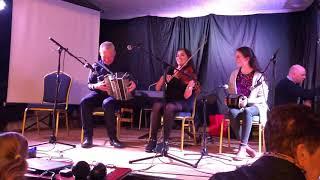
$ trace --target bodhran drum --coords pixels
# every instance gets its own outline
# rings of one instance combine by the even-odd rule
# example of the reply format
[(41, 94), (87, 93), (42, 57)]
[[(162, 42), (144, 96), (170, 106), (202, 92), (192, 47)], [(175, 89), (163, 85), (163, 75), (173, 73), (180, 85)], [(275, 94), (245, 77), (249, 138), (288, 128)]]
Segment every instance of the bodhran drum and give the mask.
[(243, 95), (233, 94), (229, 94), (226, 98), (226, 103), (229, 108), (233, 108), (240, 109), (247, 106), (247, 97)]
[(130, 84), (129, 76), (131, 76), (126, 72), (127, 73), (120, 72), (116, 72), (118, 73), (110, 74), (109, 74), (104, 77), (104, 81), (105, 83), (110, 85), (111, 89), (110, 89), (107, 91), (108, 95), (112, 96), (113, 97), (117, 100), (123, 101), (132, 99), (133, 97), (132, 93), (128, 92), (127, 88)]

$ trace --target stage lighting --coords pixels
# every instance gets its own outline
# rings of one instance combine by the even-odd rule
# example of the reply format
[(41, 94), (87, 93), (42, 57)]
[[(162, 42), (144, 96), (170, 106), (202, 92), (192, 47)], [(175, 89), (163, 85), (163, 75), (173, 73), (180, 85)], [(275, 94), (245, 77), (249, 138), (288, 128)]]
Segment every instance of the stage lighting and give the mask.
[(5, 8), (6, 4), (4, 1), (5, 0), (0, 0), (0, 10), (3, 10)]

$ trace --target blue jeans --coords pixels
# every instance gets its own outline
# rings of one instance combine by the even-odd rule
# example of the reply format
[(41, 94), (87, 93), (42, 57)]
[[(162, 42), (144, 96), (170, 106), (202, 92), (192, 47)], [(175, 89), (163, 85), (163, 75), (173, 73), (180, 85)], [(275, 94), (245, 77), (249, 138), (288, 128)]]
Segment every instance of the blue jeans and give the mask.
[[(237, 139), (241, 141), (241, 145), (247, 145), (251, 130), (252, 126), (253, 115), (254, 116), (258, 116), (259, 114), (259, 109), (255, 106), (249, 106), (251, 107), (246, 107), (243, 109), (229, 109), (230, 119), (231, 120), (230, 124), (237, 138)], [(242, 120), (242, 127), (240, 127), (240, 120)]]

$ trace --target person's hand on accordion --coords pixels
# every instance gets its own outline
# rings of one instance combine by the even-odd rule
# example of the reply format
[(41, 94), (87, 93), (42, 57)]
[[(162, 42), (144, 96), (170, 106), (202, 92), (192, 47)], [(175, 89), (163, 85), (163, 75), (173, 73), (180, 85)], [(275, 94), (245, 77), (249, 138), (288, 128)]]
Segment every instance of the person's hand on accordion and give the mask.
[(105, 81), (101, 81), (95, 84), (94, 85), (94, 89), (100, 90), (106, 92), (111, 91), (111, 87), (110, 84), (103, 82)]
[(130, 81), (129, 86), (128, 85), (127, 89), (130, 94), (136, 87), (136, 85), (134, 81)]
[(245, 108), (247, 106), (248, 102), (248, 98), (245, 96), (243, 96), (241, 100), (239, 102), (239, 108)]

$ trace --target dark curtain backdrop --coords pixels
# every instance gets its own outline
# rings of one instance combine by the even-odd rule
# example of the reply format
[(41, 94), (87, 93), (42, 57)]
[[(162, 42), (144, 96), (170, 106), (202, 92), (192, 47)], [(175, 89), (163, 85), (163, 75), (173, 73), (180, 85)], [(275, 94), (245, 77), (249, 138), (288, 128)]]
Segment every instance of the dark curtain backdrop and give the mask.
[[(11, 30), (12, 10), (12, 0), (5, 0), (6, 4), (7, 4), (5, 9), (0, 11), (0, 103), (4, 102), (6, 100), (7, 88), (8, 78), (9, 66), (10, 50), (11, 34)], [(1, 104), (0, 107), (2, 106)]]
[[(203, 17), (193, 18), (178, 18), (143, 17), (127, 20), (102, 20), (100, 30), (100, 41), (112, 41), (116, 46), (118, 54), (118, 59), (122, 65), (130, 67), (131, 73), (135, 76), (138, 81), (138, 89), (147, 89), (148, 85), (158, 80), (162, 73), (162, 66), (149, 54), (143, 51), (149, 52), (165, 61), (174, 64), (175, 58), (176, 50), (182, 47), (188, 48), (193, 52), (207, 39), (205, 46), (194, 56), (193, 61), (198, 73), (198, 77), (202, 85), (203, 94), (213, 91), (218, 86), (227, 83), (231, 71), (235, 69), (235, 62), (234, 55), (237, 48), (241, 46), (248, 46), (254, 49), (262, 70), (268, 63), (276, 48), (280, 48), (277, 58), (276, 69), (276, 81), (278, 81), (286, 76), (290, 65), (297, 63), (306, 67), (308, 71), (308, 78), (304, 85), (308, 87), (319, 86), (320, 80), (319, 72), (320, 72), (318, 44), (317, 43), (318, 38), (317, 5), (315, 4), (303, 12), (284, 14), (253, 15), (249, 16), (225, 16), (211, 15)], [(276, 84), (272, 80), (272, 66), (268, 70), (266, 76), (270, 87)], [(143, 48), (137, 48), (131, 51), (126, 51), (126, 44), (141, 44)], [(271, 101), (272, 94), (272, 90), (269, 99)]]

